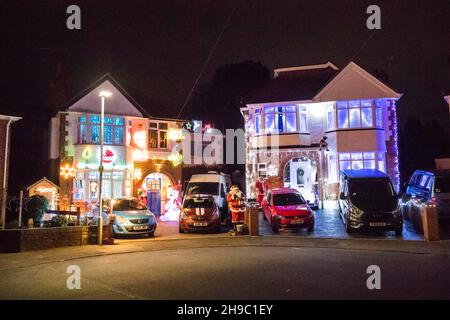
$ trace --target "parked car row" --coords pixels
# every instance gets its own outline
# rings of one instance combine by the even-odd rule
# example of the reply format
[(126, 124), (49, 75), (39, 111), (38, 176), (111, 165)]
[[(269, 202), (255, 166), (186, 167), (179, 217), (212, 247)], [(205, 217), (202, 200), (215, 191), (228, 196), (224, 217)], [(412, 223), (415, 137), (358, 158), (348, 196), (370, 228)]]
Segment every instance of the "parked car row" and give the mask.
[[(450, 170), (434, 170), (428, 171), (418, 170), (414, 173), (406, 187), (405, 193), (398, 195), (389, 177), (381, 171), (369, 169), (361, 170), (343, 170), (340, 175), (338, 204), (340, 216), (348, 233), (370, 230), (389, 230), (401, 235), (403, 228), (403, 219), (410, 221), (416, 230), (422, 231), (421, 205), (425, 203), (436, 205), (439, 219), (450, 219)], [(225, 198), (231, 182), (222, 174), (209, 173), (200, 175), (193, 175), (187, 186), (182, 206), (180, 207), (179, 228), (180, 233), (191, 231), (209, 231), (220, 232), (222, 225), (228, 222), (229, 216)], [(299, 229), (304, 228), (313, 232), (315, 223), (314, 213), (299, 191), (291, 188), (274, 188), (268, 192), (261, 205), (263, 218), (270, 223), (272, 229), (275, 233), (283, 229)], [(135, 198), (125, 197), (112, 200), (113, 215), (108, 216), (107, 211), (103, 213), (105, 223), (112, 218), (114, 236), (138, 234), (154, 235), (157, 225), (156, 217), (149, 209)], [(93, 213), (87, 214), (85, 219), (96, 224), (95, 208)]]

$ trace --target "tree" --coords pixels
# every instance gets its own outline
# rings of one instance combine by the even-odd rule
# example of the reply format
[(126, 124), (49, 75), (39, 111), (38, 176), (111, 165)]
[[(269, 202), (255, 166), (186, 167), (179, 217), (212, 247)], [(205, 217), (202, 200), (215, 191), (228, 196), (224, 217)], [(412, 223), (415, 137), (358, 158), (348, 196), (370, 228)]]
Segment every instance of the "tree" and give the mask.
[(34, 226), (39, 226), (41, 220), (46, 211), (48, 210), (49, 206), (49, 202), (47, 198), (41, 195), (33, 195), (30, 199), (26, 204), (25, 209), (25, 216), (26, 220), (25, 221), (32, 217), (33, 221)]
[(238, 63), (224, 65), (218, 68), (215, 72), (211, 81), (199, 89), (188, 108), (187, 112), (194, 117), (196, 117), (214, 122), (217, 128), (221, 130), (226, 129), (230, 129), (243, 128), (244, 121), (239, 109), (242, 105), (242, 102), (251, 92), (267, 83), (270, 79), (270, 70), (259, 62), (246, 60)]

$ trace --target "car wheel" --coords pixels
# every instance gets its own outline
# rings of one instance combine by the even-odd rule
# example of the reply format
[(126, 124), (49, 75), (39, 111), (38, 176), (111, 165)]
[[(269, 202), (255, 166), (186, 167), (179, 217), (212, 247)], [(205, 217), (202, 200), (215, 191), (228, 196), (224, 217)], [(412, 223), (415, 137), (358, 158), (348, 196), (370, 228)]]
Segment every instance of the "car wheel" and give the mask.
[(154, 232), (150, 232), (152, 233), (148, 233), (148, 237), (154, 237)]
[(179, 229), (179, 233), (185, 233), (185, 230), (184, 229), (180, 227)]
[(263, 211), (263, 218), (266, 222), (268, 220)]
[(396, 229), (395, 232), (396, 236), (401, 236), (403, 232), (403, 228), (399, 229)]
[(274, 233), (278, 233), (279, 231), (280, 230), (276, 227), (272, 227), (273, 234)]
[(307, 231), (310, 232), (314, 231), (314, 224), (313, 224), (307, 228)]
[(221, 233), (221, 226), (220, 225), (214, 229), (214, 232), (217, 233)]

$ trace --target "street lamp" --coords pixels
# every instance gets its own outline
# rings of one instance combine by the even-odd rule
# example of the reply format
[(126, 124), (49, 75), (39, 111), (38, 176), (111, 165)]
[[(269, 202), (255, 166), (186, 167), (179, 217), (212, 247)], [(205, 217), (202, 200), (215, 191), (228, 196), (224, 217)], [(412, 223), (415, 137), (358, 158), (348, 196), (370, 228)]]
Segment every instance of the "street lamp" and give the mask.
[(102, 220), (102, 193), (103, 167), (103, 155), (104, 133), (104, 116), (105, 100), (112, 95), (110, 91), (102, 91), (98, 94), (101, 98), (101, 117), (100, 122), (101, 120), (100, 127), (100, 145), (99, 168), (99, 211), (97, 223), (98, 227), (97, 240), (98, 245), (102, 244), (103, 223)]

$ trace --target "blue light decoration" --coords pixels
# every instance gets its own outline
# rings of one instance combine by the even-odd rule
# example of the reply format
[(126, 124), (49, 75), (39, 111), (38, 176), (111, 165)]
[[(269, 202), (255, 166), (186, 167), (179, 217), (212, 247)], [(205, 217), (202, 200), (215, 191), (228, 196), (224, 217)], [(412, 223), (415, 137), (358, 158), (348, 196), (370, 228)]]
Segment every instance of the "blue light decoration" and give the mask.
[(394, 184), (397, 192), (401, 191), (400, 190), (400, 180), (399, 161), (398, 140), (398, 133), (397, 116), (397, 112), (396, 101), (394, 100), (390, 100), (391, 113), (392, 119), (391, 118), (392, 124), (393, 146), (395, 155), (394, 158), (394, 168), (395, 172), (394, 177)]

